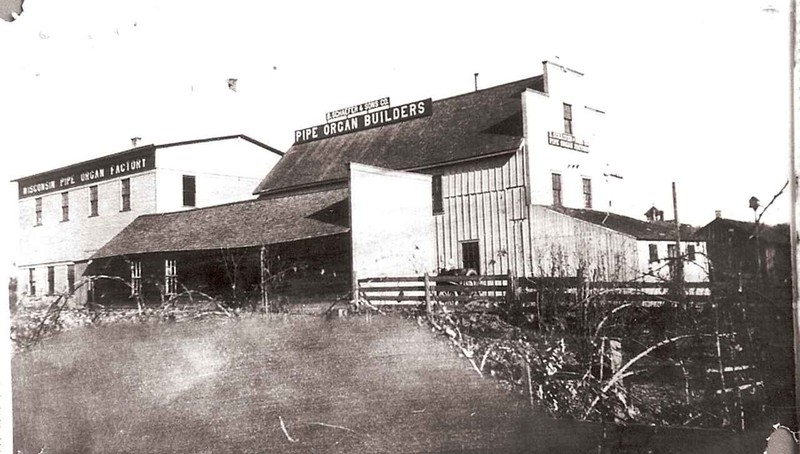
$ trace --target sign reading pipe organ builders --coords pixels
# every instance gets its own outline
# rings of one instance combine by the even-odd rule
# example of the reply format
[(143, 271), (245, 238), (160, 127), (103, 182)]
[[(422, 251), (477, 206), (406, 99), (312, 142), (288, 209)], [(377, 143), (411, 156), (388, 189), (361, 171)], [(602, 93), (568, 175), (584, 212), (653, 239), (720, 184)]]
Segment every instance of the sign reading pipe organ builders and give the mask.
[(423, 100), (357, 116), (343, 119), (316, 126), (295, 131), (295, 145), (313, 141), (387, 125), (428, 116), (432, 114), (432, 99)]
[(155, 148), (151, 146), (142, 149), (106, 157), (24, 178), (18, 179), (19, 198), (33, 197), (52, 192), (69, 190), (71, 188), (114, 178), (121, 177), (155, 169)]

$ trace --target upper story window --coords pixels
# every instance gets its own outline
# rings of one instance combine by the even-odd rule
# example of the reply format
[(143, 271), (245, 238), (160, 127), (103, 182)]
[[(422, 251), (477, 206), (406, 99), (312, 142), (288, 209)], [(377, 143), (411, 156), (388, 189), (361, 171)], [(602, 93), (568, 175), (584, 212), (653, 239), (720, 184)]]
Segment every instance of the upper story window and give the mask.
[(69, 193), (64, 191), (61, 195), (62, 201), (62, 222), (64, 221), (68, 221), (69, 219)]
[(131, 201), (130, 197), (131, 195), (130, 182), (130, 178), (126, 178), (121, 180), (120, 179), (121, 187), (121, 211), (131, 211)]
[(196, 206), (196, 183), (195, 176), (189, 175), (183, 175), (183, 206), (190, 207)]
[(38, 226), (42, 225), (42, 199), (43, 198), (39, 197), (35, 199), (35, 225)]
[(432, 180), (432, 210), (434, 215), (440, 214), (444, 214), (443, 202), (442, 179), (442, 175), (433, 175)]
[(563, 206), (562, 194), (561, 175), (556, 173), (552, 173), (552, 182), (553, 204), (555, 206)]
[(659, 260), (658, 253), (658, 249), (657, 244), (649, 244), (649, 261), (652, 262), (656, 262)]
[(591, 179), (587, 178), (583, 178), (582, 181), (584, 201), (584, 208), (588, 209), (592, 209), (592, 194)]
[(564, 132), (564, 133), (569, 135), (573, 135), (572, 119), (572, 108), (571, 104), (563, 103)]
[(98, 210), (98, 186), (94, 185), (89, 187), (90, 195), (90, 217), (94, 216), (98, 216), (99, 211)]

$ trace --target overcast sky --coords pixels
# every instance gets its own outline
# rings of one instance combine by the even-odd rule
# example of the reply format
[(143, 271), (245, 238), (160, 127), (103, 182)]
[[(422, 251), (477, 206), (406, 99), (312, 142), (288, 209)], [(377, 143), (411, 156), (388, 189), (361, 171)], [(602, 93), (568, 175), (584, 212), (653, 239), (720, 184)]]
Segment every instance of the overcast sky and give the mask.
[[(607, 112), (611, 149), (606, 150), (611, 167), (625, 178), (629, 199), (618, 201), (624, 213), (638, 218), (654, 203), (672, 218), (671, 181), (677, 182), (681, 220), (700, 226), (712, 220), (716, 209), (726, 217), (752, 221), (748, 200), (753, 195), (767, 203), (788, 178), (789, 47), (788, 0), (620, 1), (581, 0), (456, 2), (292, 1), (278, 7), (266, 2), (231, 0), (220, 2), (184, 1), (26, 0), (23, 13), (15, 22), (0, 22), (0, 87), (0, 144), (3, 181), (128, 149), (131, 137), (140, 136), (146, 144), (242, 133), (284, 150), (292, 144), (294, 130), (325, 122), (324, 112), (389, 95), (394, 105), (430, 97), (437, 99), (471, 91), (476, 71), (482, 88), (540, 74), (542, 60), (559, 57), (561, 62), (586, 73), (596, 90), (597, 106)], [(782, 195), (764, 218), (768, 223), (789, 222), (788, 194)], [(9, 183), (3, 202), (6, 223), (16, 223), (16, 186)], [(226, 79), (238, 78), (237, 92), (228, 90)]]

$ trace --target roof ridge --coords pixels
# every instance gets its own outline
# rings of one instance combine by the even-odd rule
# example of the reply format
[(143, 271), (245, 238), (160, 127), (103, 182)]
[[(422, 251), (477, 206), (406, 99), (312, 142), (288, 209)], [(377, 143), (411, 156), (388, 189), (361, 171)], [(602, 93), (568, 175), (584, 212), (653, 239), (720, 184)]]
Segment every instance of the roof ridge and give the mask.
[(470, 95), (474, 95), (475, 93), (484, 92), (504, 87), (510, 85), (517, 84), (524, 81), (538, 79), (543, 78), (542, 74), (536, 76), (528, 77), (505, 83), (469, 92), (462, 93), (455, 95), (443, 98), (437, 99), (433, 101), (435, 103), (443, 101), (452, 100), (452, 99)]

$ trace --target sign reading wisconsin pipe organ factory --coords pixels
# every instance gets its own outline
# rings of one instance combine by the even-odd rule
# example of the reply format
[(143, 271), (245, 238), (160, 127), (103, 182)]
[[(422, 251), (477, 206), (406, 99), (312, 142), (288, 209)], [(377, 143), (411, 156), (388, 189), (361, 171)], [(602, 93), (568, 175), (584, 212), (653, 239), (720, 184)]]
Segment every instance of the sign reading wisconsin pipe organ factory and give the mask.
[(556, 132), (548, 132), (548, 144), (587, 153), (589, 152), (589, 144), (584, 141), (577, 140), (574, 136), (567, 134)]
[(344, 117), (355, 114), (360, 114), (374, 109), (383, 108), (390, 106), (390, 97), (386, 97), (352, 106), (326, 113), (326, 121), (329, 122), (337, 118)]
[(382, 110), (339, 120), (316, 126), (295, 131), (295, 144), (300, 144), (353, 132), (360, 131), (432, 115), (432, 99), (427, 99)]
[(36, 175), (19, 179), (18, 184), (19, 198), (33, 197), (52, 192), (65, 191), (78, 186), (93, 184), (101, 181), (130, 175), (149, 170), (155, 169), (155, 147), (145, 147), (144, 149), (136, 150), (102, 158), (82, 163)]

